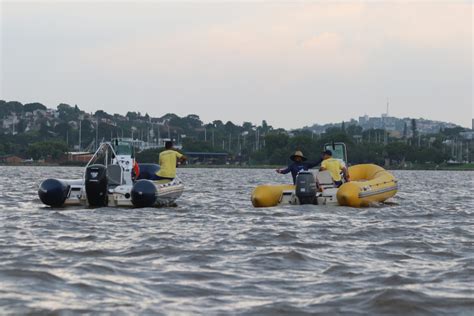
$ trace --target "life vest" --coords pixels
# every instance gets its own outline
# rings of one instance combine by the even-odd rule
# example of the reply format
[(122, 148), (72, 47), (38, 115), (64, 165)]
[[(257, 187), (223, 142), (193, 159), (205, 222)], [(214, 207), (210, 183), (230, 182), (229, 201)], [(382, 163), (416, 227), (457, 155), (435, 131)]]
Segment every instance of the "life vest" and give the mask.
[(136, 180), (136, 178), (138, 178), (140, 173), (140, 169), (138, 164), (134, 158), (133, 163), (133, 172)]

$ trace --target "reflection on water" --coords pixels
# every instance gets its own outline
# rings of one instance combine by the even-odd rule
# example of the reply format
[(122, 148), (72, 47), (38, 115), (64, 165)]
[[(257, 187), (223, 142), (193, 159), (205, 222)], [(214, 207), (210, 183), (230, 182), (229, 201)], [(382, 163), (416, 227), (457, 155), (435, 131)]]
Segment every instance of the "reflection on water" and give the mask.
[(36, 193), (39, 180), (49, 177), (81, 177), (81, 168), (0, 167), (0, 304), (4, 313), (22, 314), (27, 313), (77, 312), (172, 313), (305, 314), (471, 314), (474, 307), (474, 262), (473, 172), (394, 172), (400, 181), (401, 189), (391, 205), (364, 209), (322, 206), (298, 206), (263, 209), (253, 209), (249, 199), (252, 188), (261, 183), (291, 181), (287, 178), (270, 170), (179, 169), (180, 176), (188, 185), (176, 208), (146, 209), (83, 208), (53, 209), (41, 205)]

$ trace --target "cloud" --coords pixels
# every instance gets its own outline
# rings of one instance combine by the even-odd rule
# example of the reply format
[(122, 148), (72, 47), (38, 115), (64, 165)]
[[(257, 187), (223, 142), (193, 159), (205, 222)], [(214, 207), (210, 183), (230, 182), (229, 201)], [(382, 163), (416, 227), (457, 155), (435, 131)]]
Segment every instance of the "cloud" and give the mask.
[[(1, 18), (5, 26), (2, 38), (3, 68), (3, 96), (10, 99), (23, 98), (29, 102), (41, 96), (57, 103), (71, 99), (73, 103), (100, 104), (115, 110), (129, 111), (129, 104), (142, 106), (142, 111), (160, 115), (162, 110), (198, 114), (209, 120), (216, 117), (216, 108), (229, 119), (259, 121), (265, 118), (277, 126), (296, 127), (315, 121), (339, 121), (364, 112), (373, 115), (382, 112), (387, 96), (391, 99), (401, 115), (420, 116), (426, 115), (467, 123), (467, 109), (472, 103), (472, 3), (324, 2), (180, 3), (163, 2), (115, 3), (77, 3), (69, 4), (43, 3), (39, 5), (8, 3)], [(306, 114), (285, 115), (275, 108), (301, 108)], [(339, 112), (320, 110), (324, 105), (344, 109)], [(448, 102), (459, 109), (455, 111), (442, 110)], [(439, 110), (432, 110), (434, 103)]]

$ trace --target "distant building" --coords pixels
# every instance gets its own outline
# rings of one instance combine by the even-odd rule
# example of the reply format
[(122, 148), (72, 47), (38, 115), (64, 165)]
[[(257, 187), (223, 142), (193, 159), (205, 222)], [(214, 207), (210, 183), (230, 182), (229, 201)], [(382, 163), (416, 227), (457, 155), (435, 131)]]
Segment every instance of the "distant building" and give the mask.
[[(369, 117), (368, 115), (360, 116), (357, 121), (355, 120), (350, 120), (351, 124), (360, 126), (363, 130), (378, 129), (382, 129), (394, 134), (395, 135), (403, 135), (406, 124), (407, 128), (407, 136), (411, 136), (411, 118), (397, 118), (384, 114), (379, 117)], [(416, 119), (417, 127), (417, 131), (422, 134), (438, 133), (441, 129), (458, 127), (457, 125), (451, 123), (436, 121), (422, 119)], [(308, 128), (316, 134), (323, 134), (328, 128), (335, 127), (340, 127), (342, 124), (334, 124), (329, 124), (321, 125), (315, 124)]]
[(390, 130), (389, 132), (388, 130), (388, 135), (389, 133), (390, 137), (397, 138), (402, 138), (403, 135), (401, 134), (403, 133), (397, 130)]
[(15, 114), (7, 116), (4, 120), (3, 118), (2, 124), (2, 128), (7, 129), (9, 129), (13, 127), (11, 126), (19, 122), (18, 121), (16, 114)]
[(59, 114), (60, 114), (58, 110), (54, 109), (47, 109), (46, 111), (46, 115), (51, 118), (57, 119), (59, 118)]
[(468, 140), (474, 140), (474, 130), (470, 130), (472, 131), (468, 131), (462, 132), (459, 134), (463, 139)]
[(369, 118), (369, 117), (370, 116), (367, 115), (359, 117), (359, 121), (358, 121), (361, 126), (366, 124), (368, 122)]
[(169, 121), (169, 119), (153, 118), (150, 119), (151, 123), (162, 126), (165, 126)]
[(361, 143), (362, 141), (362, 135), (353, 135), (353, 137), (356, 141), (357, 143)]
[(202, 152), (186, 152), (185, 154), (188, 159), (188, 163), (191, 164), (206, 164), (210, 165), (219, 164), (226, 164), (229, 156), (228, 153), (224, 153)]
[(86, 163), (92, 158), (93, 154), (94, 153), (86, 152), (68, 152), (66, 153), (67, 157), (67, 161), (72, 162), (86, 162)]
[(23, 159), (17, 156), (13, 155), (3, 155), (5, 156), (0, 156), (0, 163), (9, 164), (21, 164), (23, 161)]
[[(119, 140), (125, 141), (130, 143), (136, 148), (140, 151), (151, 149), (164, 148), (167, 141), (175, 141), (168, 138), (160, 138), (155, 141), (157, 142), (147, 142), (142, 140), (129, 138), (120, 138)], [(174, 148), (178, 149), (182, 149), (182, 145), (178, 144), (174, 144)]]

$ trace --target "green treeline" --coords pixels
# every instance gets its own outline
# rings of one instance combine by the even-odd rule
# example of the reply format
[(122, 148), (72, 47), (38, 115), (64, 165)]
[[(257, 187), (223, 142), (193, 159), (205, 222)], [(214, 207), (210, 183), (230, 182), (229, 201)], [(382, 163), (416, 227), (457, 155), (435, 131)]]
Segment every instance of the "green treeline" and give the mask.
[[(22, 104), (18, 102), (8, 102), (0, 100), (0, 155), (10, 154), (25, 158), (57, 160), (65, 151), (93, 150), (98, 142), (117, 137), (140, 139), (151, 144), (158, 144), (159, 139), (170, 138), (183, 146), (182, 152), (228, 152), (230, 163), (244, 165), (285, 165), (288, 161), (288, 157), (296, 150), (302, 150), (309, 159), (318, 159), (324, 143), (343, 142), (348, 146), (348, 158), (350, 163), (373, 163), (403, 166), (408, 163), (419, 164), (431, 163), (440, 164), (449, 160), (470, 161), (473, 156), (472, 141), (461, 140), (459, 134), (464, 128), (447, 128), (435, 134), (424, 134), (418, 133), (415, 120), (405, 129), (410, 129), (410, 138), (406, 130), (398, 139), (382, 129), (363, 130), (360, 126), (343, 122), (340, 127), (331, 127), (322, 134), (315, 134), (307, 129), (289, 131), (272, 127), (264, 120), (259, 126), (246, 121), (242, 125), (217, 120), (207, 123), (200, 120), (199, 116), (192, 114), (182, 117), (170, 113), (158, 118), (137, 112), (129, 112), (125, 115), (107, 113), (101, 110), (88, 114), (76, 105), (61, 104), (55, 109), (50, 109), (39, 103)], [(146, 161), (153, 161), (160, 150), (154, 149), (141, 152), (138, 157)]]
[(273, 164), (281, 164), (287, 161), (289, 155), (296, 149), (300, 149), (309, 159), (314, 159), (319, 157), (324, 144), (333, 142), (343, 142), (347, 145), (349, 162), (353, 164), (364, 163), (375, 163), (380, 165), (384, 165), (388, 163), (398, 165), (404, 165), (408, 162), (417, 163), (441, 163), (450, 159), (450, 153), (448, 149), (443, 143), (444, 134), (438, 134), (434, 141), (431, 137), (422, 138), (419, 145), (410, 139), (397, 139), (385, 136), (386, 132), (383, 130), (369, 130), (355, 134), (362, 137), (353, 138), (353, 134), (340, 128), (331, 128), (322, 135), (313, 135), (308, 131), (301, 131), (295, 132), (295, 136), (291, 137), (284, 134), (269, 134), (266, 138), (266, 147), (252, 155), (252, 159), (258, 163)]
[[(419, 135), (415, 127), (413, 137), (396, 138), (389, 136), (387, 132), (381, 129), (375, 129), (363, 131), (361, 127), (352, 124), (346, 128), (331, 128), (321, 135), (314, 134), (308, 130), (298, 130), (290, 132), (280, 129), (274, 129), (264, 124), (252, 130), (251, 126), (242, 132), (242, 127), (234, 126), (235, 130), (220, 130), (218, 139), (223, 141), (222, 145), (200, 137), (183, 139), (183, 151), (225, 151), (231, 154), (236, 164), (260, 165), (283, 165), (288, 163), (288, 157), (296, 150), (301, 150), (310, 160), (319, 158), (324, 144), (334, 142), (343, 142), (347, 145), (349, 162), (353, 164), (364, 163), (372, 163), (402, 167), (412, 164), (441, 164), (451, 159), (456, 159), (459, 154), (459, 148), (453, 148), (454, 144), (452, 140), (457, 138), (464, 129), (460, 128), (445, 129), (436, 134)], [(157, 156), (157, 151), (149, 150), (141, 153), (141, 158), (150, 161)], [(474, 147), (467, 142), (465, 149), (464, 157), (472, 157)], [(229, 136), (227, 143), (225, 135), (235, 135), (233, 139)], [(207, 127), (212, 130), (212, 125)], [(231, 145), (227, 149), (226, 144)]]

